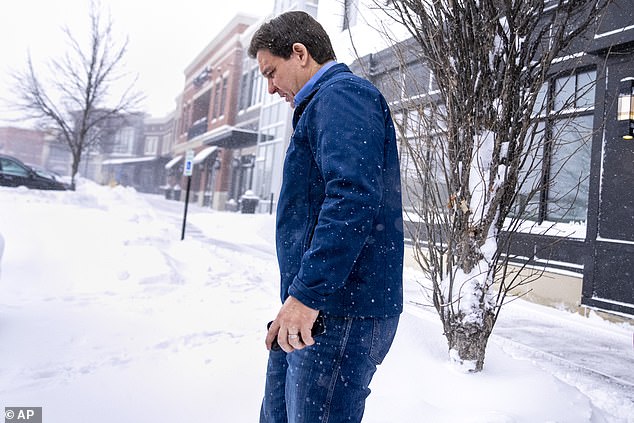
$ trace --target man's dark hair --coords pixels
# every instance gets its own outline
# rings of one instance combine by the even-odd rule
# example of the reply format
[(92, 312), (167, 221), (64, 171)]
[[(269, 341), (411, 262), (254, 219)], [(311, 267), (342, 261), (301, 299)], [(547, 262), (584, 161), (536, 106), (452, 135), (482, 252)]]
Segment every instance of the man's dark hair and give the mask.
[(304, 45), (314, 60), (319, 64), (336, 59), (330, 39), (323, 27), (311, 16), (307, 13), (302, 11), (291, 11), (280, 15), (261, 25), (252, 37), (248, 51), (250, 57), (255, 58), (259, 50), (264, 49), (269, 50), (273, 55), (287, 59), (292, 55), (292, 47), (294, 43), (300, 43)]

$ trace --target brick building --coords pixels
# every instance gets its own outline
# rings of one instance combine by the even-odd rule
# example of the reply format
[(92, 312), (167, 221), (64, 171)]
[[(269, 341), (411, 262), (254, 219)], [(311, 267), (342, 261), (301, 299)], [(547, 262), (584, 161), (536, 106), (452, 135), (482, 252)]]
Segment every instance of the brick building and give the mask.
[[(244, 193), (243, 189), (249, 185), (245, 182), (254, 156), (257, 136), (253, 126), (247, 121), (244, 127), (236, 126), (244, 50), (243, 41), (240, 35), (256, 22), (255, 18), (237, 14), (200, 53), (185, 70), (185, 86), (178, 99), (175, 128), (176, 136), (172, 159), (165, 166), (169, 172), (183, 160), (187, 151), (192, 150), (195, 154), (193, 162), (194, 166), (191, 183), (192, 200), (200, 204), (209, 205), (215, 209), (224, 210), (227, 204), (233, 204)], [(168, 185), (185, 187), (186, 180), (178, 181), (174, 179), (179, 173), (172, 172), (172, 178), (167, 180)]]
[(40, 166), (45, 166), (47, 159), (47, 153), (46, 144), (47, 136), (45, 132), (37, 130), (13, 127), (0, 127), (0, 153), (15, 157), (24, 162)]

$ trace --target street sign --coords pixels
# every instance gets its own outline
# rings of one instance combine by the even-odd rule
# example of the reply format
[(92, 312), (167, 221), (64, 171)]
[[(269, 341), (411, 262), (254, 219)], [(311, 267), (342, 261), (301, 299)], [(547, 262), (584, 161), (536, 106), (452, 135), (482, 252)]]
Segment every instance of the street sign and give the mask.
[(194, 151), (190, 149), (186, 151), (185, 164), (184, 163), (183, 173), (187, 178), (187, 184), (185, 200), (183, 220), (181, 236), (181, 240), (184, 240), (186, 226), (186, 222), (188, 207), (191, 184), (192, 175), (193, 169)]
[(192, 150), (187, 150), (186, 155), (183, 171), (184, 176), (192, 176), (193, 168), (194, 151)]

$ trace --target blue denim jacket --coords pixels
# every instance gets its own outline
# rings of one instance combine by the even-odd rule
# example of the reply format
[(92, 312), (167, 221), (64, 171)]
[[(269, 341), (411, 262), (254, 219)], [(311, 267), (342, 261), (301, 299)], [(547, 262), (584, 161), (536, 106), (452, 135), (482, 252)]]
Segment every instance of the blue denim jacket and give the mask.
[(399, 161), (394, 128), (387, 103), (379, 91), (369, 82), (352, 74), (345, 64), (336, 64), (317, 81), (312, 91), (295, 109), (293, 119), (294, 130), (286, 155), (277, 213), (277, 252), (281, 276), (281, 292), (282, 302), (290, 294), (309, 307), (337, 316), (373, 317), (392, 316), (402, 313), (403, 229)]

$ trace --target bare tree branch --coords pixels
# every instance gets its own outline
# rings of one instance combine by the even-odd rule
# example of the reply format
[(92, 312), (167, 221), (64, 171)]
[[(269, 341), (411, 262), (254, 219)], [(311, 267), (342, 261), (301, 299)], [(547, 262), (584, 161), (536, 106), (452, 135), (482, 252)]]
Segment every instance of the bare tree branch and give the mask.
[[(564, 204), (560, 214), (566, 215), (582, 192), (583, 176), (568, 173), (566, 162), (575, 151), (585, 151), (583, 134), (593, 129), (580, 128), (574, 144), (566, 145), (564, 138), (573, 128), (552, 126), (556, 118), (564, 122), (567, 108), (575, 109), (574, 99), (558, 108), (544, 98), (561, 98), (553, 88), (545, 95), (542, 89), (555, 74), (557, 62), (578, 52), (577, 44), (591, 31), (610, 0), (390, 0), (386, 4), (375, 2), (393, 20), (405, 26), (415, 43), (402, 44), (407, 51), (394, 50), (404, 76), (392, 78), (398, 86), (407, 80), (410, 86), (422, 87), (418, 94), (399, 105), (410, 115), (395, 119), (403, 140), (406, 189), (415, 223), (412, 235), (416, 261), (431, 280), (433, 302), (442, 322), (454, 361), (474, 366), (472, 370), (481, 371), (487, 340), (509, 292), (526, 284), (540, 272), (527, 272), (533, 257), (529, 257), (520, 269), (509, 272), (511, 235), (522, 228), (535, 197), (555, 203), (559, 198)], [(421, 76), (409, 71), (413, 56), (431, 72), (437, 84), (435, 93), (411, 81)], [(561, 190), (555, 183), (563, 177), (571, 183)], [(543, 122), (548, 118), (551, 122), (545, 129)]]
[[(120, 73), (128, 45), (127, 39), (121, 43), (116, 43), (111, 18), (103, 22), (98, 3), (91, 1), (89, 14), (90, 30), (88, 45), (83, 46), (68, 27), (62, 28), (68, 42), (68, 51), (60, 58), (50, 60), (48, 76), (43, 78), (36, 70), (29, 53), (26, 70), (13, 74), (15, 98), (14, 107), (29, 119), (34, 119), (43, 126), (57, 133), (59, 138), (70, 150), (73, 159), (71, 174), (73, 187), (82, 156), (88, 149), (98, 147), (102, 137), (100, 132), (103, 125), (111, 119), (133, 113), (139, 106), (143, 96), (134, 89), (136, 78), (126, 83), (130, 78), (124, 73)], [(115, 92), (119, 84), (125, 84), (120, 94)]]

